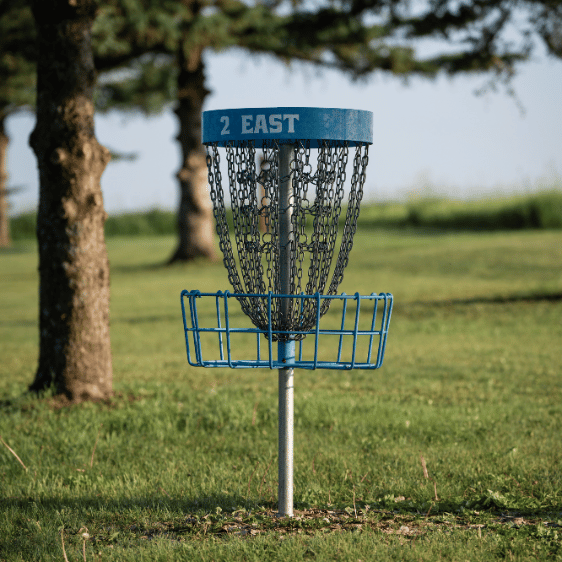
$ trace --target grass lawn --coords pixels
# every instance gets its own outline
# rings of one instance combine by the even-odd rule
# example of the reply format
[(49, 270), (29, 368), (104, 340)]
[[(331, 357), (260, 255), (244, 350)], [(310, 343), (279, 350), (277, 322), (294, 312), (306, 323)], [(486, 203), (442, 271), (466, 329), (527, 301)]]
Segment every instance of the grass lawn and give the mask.
[(384, 366), (378, 371), (295, 371), (295, 518), (283, 520), (275, 517), (277, 486), (277, 373), (266, 370), (195, 369), (186, 362), (180, 306), (181, 289), (222, 290), (230, 288), (222, 264), (162, 265), (173, 249), (172, 237), (111, 238), (108, 244), (112, 269), (111, 329), (116, 397), (109, 402), (60, 408), (52, 399), (37, 400), (24, 395), (37, 362), (37, 256), (35, 243), (21, 241), (0, 257), (0, 560), (135, 560), (471, 560), (562, 560), (562, 233), (553, 231), (434, 234), (365, 230), (359, 232), (341, 290), (350, 293), (393, 292), (395, 303)]

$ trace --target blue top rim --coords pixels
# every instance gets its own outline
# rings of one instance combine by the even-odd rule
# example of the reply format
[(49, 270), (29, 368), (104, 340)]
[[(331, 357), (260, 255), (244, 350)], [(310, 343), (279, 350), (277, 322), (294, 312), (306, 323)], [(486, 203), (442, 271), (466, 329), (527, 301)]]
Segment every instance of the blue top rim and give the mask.
[(244, 144), (248, 141), (264, 141), (271, 145), (275, 140), (280, 144), (292, 144), (295, 140), (310, 141), (310, 147), (317, 148), (323, 140), (335, 145), (347, 142), (350, 146), (373, 144), (373, 114), (369, 111), (350, 109), (295, 107), (278, 107), (274, 108), (247, 108), (204, 111), (202, 117), (202, 144), (211, 144), (216, 143), (220, 146)]

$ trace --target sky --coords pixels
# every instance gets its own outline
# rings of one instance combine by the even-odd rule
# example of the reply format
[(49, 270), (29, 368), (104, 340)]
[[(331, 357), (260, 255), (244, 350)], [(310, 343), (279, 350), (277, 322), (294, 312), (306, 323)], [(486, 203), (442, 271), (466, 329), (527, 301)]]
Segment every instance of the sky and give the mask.
[[(471, 198), (532, 191), (555, 184), (562, 190), (562, 62), (539, 54), (521, 66), (512, 84), (517, 96), (516, 100), (501, 89), (480, 95), (474, 94), (490, 80), (485, 76), (447, 78), (440, 77), (433, 81), (415, 78), (405, 85), (402, 80), (376, 73), (366, 81), (353, 82), (339, 72), (318, 70), (302, 64), (288, 67), (268, 57), (251, 57), (241, 52), (206, 54), (209, 94), (204, 109), (275, 107), (331, 107), (370, 110), (374, 115), (374, 144), (370, 147), (365, 196), (371, 200), (392, 200), (437, 195), (459, 198)], [(174, 210), (178, 203), (178, 189), (175, 175), (180, 165), (176, 118), (170, 108), (159, 116), (147, 118), (137, 113), (96, 115), (96, 135), (101, 143), (113, 150), (137, 154), (137, 160), (110, 163), (101, 179), (105, 209), (111, 214), (156, 208)], [(9, 186), (22, 188), (10, 196), (11, 215), (37, 208), (38, 178), (35, 157), (27, 143), (34, 123), (33, 114), (20, 113), (8, 118), (7, 128), (11, 141), (8, 153)]]

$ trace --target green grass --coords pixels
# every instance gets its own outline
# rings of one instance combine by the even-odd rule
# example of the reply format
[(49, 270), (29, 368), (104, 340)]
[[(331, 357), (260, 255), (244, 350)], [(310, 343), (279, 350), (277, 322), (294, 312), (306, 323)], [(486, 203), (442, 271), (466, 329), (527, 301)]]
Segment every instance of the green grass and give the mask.
[[(376, 203), (365, 201), (362, 206), (359, 222), (359, 229), (388, 228), (397, 228), (428, 229), (442, 231), (490, 231), (534, 229), (562, 229), (562, 190), (559, 184), (530, 195), (498, 196), (475, 200), (453, 200), (442, 197), (432, 197), (402, 201)], [(158, 209), (153, 209), (145, 212), (135, 212), (109, 216), (105, 226), (106, 237), (171, 235), (176, 233), (177, 221), (175, 213)], [(11, 218), (11, 234), (14, 241), (35, 239), (36, 213), (28, 212)], [(232, 224), (231, 214), (227, 211), (228, 221)], [(342, 212), (341, 221), (345, 220), (345, 213)]]
[(365, 205), (360, 218), (363, 227), (405, 227), (438, 230), (471, 231), (486, 231), (536, 229), (562, 229), (562, 192), (559, 186), (529, 195), (520, 195), (497, 197), (492, 196), (475, 200), (453, 200), (443, 197), (430, 197), (410, 200), (406, 202), (393, 202)]
[(557, 231), (525, 231), (505, 233), (422, 234), (369, 230), (359, 232), (341, 290), (348, 292), (392, 291), (396, 299), (384, 367), (377, 371), (296, 371), (295, 378), (295, 520), (275, 519), (277, 468), (277, 373), (266, 370), (194, 369), (186, 363), (179, 299), (181, 289), (224, 290), (229, 287), (222, 264), (163, 267), (175, 241), (171, 237), (111, 238), (108, 243), (112, 268), (111, 329), (116, 397), (108, 403), (59, 408), (53, 399), (35, 400), (23, 395), (37, 362), (37, 260), (35, 243), (22, 241), (0, 255), (0, 401), (0, 526), (0, 560), (64, 560), (63, 543), (68, 560), (105, 560), (562, 560), (562, 392), (560, 364), (562, 333), (562, 244)]

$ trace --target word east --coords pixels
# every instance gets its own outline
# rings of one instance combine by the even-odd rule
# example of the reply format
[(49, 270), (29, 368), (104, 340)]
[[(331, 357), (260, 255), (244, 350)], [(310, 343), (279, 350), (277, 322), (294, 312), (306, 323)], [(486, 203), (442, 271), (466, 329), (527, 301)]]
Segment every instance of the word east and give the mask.
[[(241, 115), (241, 134), (252, 134), (291, 133), (295, 133), (295, 121), (299, 121), (299, 114), (272, 114), (268, 116), (261, 114), (256, 115)], [(229, 125), (230, 125), (228, 116), (224, 116), (220, 118), (224, 126), (220, 134), (230, 134)]]

